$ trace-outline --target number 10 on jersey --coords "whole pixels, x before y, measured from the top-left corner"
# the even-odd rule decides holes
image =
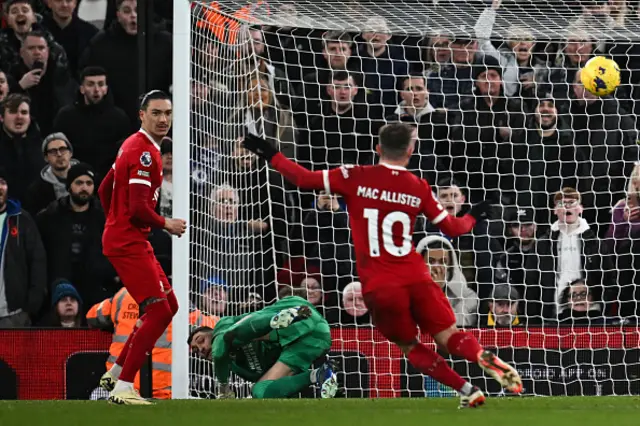
[[[380,212],[378,209],[366,208],[363,213],[368,222],[368,231],[369,253],[371,257],[380,257],[380,245],[379,236],[382,235],[383,246],[386,252],[395,257],[402,257],[408,255],[412,249],[411,224],[411,219],[408,214],[400,211],[389,212],[380,222]],[[393,235],[393,228],[396,223],[401,224],[401,234]],[[397,245],[394,241],[394,236],[402,241],[402,245]]]

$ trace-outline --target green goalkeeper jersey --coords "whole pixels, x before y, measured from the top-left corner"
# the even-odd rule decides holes
[[[304,339],[313,341],[313,346],[327,348],[331,346],[330,330],[327,322],[308,301],[299,297],[291,296],[282,299],[270,306],[256,312],[235,316],[224,317],[216,325],[213,332],[212,351],[216,377],[220,383],[227,383],[231,371],[247,381],[255,382],[272,366],[276,363],[288,347],[294,347],[293,343]],[[281,311],[290,308],[294,308],[306,305],[311,308],[312,314],[309,318],[296,322],[285,328],[275,330],[270,327],[270,320]],[[230,345],[225,336],[232,331],[234,338]]]

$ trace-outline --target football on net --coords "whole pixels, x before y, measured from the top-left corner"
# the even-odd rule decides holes
[[[610,59],[601,56],[597,56],[589,60],[585,65],[581,71],[581,80],[586,90],[597,96],[604,96],[613,93],[619,85],[621,81],[621,77],[620,70],[616,62]]]

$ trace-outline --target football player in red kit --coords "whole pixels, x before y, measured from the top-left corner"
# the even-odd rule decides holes
[[[172,120],[172,105],[167,93],[155,90],[142,97],[140,111],[141,129],[125,140],[111,169],[99,188],[99,196],[107,218],[103,235],[103,253],[110,260],[123,284],[144,313],[139,319],[112,368],[101,377],[100,386],[110,391],[109,403],[132,405],[145,405],[150,403],[141,397],[134,388],[133,382],[145,359],[147,353],[152,351],[155,343],[169,325],[178,308],[177,300],[147,238],[150,228],[163,228],[173,235],[180,236],[186,231],[186,220],[166,218],[158,215],[155,211],[162,179],[162,163],[159,145],[170,129]]]
[[[457,329],[455,316],[446,296],[432,279],[427,266],[412,244],[412,235],[417,215],[423,214],[446,234],[453,237],[469,232],[478,220],[485,219],[491,207],[487,200],[471,208],[470,213],[458,218],[450,215],[434,197],[429,184],[405,169],[414,150],[417,136],[415,128],[403,123],[385,125],[379,132],[379,144],[376,149],[380,157],[379,164],[372,166],[343,166],[330,170],[312,172],[291,161],[264,140],[252,135],[245,136],[244,147],[265,159],[282,175],[299,188],[321,190],[342,195],[346,203],[355,250],[358,274],[363,286],[363,296],[375,325],[384,336],[399,346],[412,364],[423,373],[458,391],[461,396],[461,407],[473,407],[483,404],[485,397],[481,390],[462,379],[439,354],[417,340],[417,326],[422,332],[430,334],[441,348],[446,348],[449,353],[475,363],[508,390],[518,393],[522,391],[522,383],[517,371],[492,353],[483,349],[472,334]]]

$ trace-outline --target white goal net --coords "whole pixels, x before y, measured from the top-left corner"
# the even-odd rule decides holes
[[[332,326],[334,342],[330,355],[340,363],[340,397],[449,397],[454,393],[417,373],[393,346],[373,329],[360,292],[348,222],[349,213],[341,199],[294,188],[263,162],[239,146],[248,131],[266,138],[288,157],[315,171],[347,164],[374,164],[377,130],[386,123],[401,121],[417,126],[419,139],[408,169],[429,181],[442,205],[455,216],[487,197],[497,200],[493,218],[462,237],[450,239],[422,219],[416,226],[414,243],[453,306],[459,326],[473,331],[484,344],[520,370],[527,395],[640,395],[639,302],[640,173],[638,136],[640,103],[640,10],[637,2],[621,0],[415,1],[239,1],[190,2],[190,64],[177,64],[183,71],[174,78],[190,78],[189,134],[174,135],[174,140],[189,140],[189,162],[174,166],[174,174],[189,175],[188,201],[190,225],[188,249],[173,254],[188,262],[188,276],[174,276],[175,285],[189,285],[189,303],[212,316],[238,315],[268,305],[290,286],[307,288],[307,295]],[[597,98],[584,91],[578,72],[588,59],[600,55],[616,60],[622,72],[622,84],[612,96]],[[190,374],[189,391],[192,396],[216,398],[210,363],[189,355]],[[449,357],[457,372],[494,396],[501,392],[477,367]],[[239,396],[250,395],[248,384],[236,382]],[[302,397],[316,396],[313,388]]]

